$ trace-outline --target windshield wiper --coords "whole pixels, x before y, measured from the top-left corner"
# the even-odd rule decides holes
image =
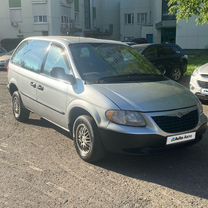
[[[131,74],[118,75],[103,77],[98,80],[100,83],[109,82],[120,82],[137,81],[159,81],[167,79],[162,75],[156,74],[143,74],[133,73]]]

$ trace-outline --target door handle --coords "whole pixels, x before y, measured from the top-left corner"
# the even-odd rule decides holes
[[[39,84],[37,89],[43,91],[44,89],[44,87],[40,85]]]
[[[30,82],[30,85],[35,88],[36,88],[36,83],[34,82]]]

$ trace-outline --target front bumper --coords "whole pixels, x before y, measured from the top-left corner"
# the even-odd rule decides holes
[[[139,153],[142,151],[148,151],[155,150],[168,149],[180,146],[196,143],[200,141],[207,128],[207,123],[205,123],[196,131],[189,131],[192,132],[196,132],[196,138],[195,140],[187,141],[175,144],[167,145],[166,144],[167,137],[161,135],[153,134],[145,134],[141,135],[129,134],[121,133],[110,130],[102,129],[100,129],[100,132],[102,140],[104,146],[107,151],[120,153],[135,154]]]

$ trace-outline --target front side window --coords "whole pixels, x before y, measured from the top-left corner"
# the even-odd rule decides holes
[[[64,74],[68,75],[72,73],[72,72],[69,66],[69,63],[66,57],[66,53],[65,49],[56,45],[52,45],[50,48],[50,49],[47,56],[43,71],[43,73],[49,76],[51,76],[52,70],[56,69],[60,69],[63,70]]]
[[[46,41],[32,40],[28,40],[30,41],[25,41],[20,45],[11,59],[11,62],[15,64],[31,71],[37,72],[38,73],[40,72],[44,57],[46,53],[49,43]]]
[[[122,81],[127,81],[130,79],[139,79],[146,75],[159,76],[160,72],[149,62],[144,58],[134,49],[123,45],[115,44],[91,43],[88,44],[80,43],[70,45],[70,49],[77,69],[80,75],[84,80],[89,81],[97,81],[101,80],[106,77],[122,77],[125,79]]]

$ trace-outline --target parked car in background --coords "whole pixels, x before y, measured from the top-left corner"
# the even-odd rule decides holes
[[[130,41],[124,41],[122,42],[130,46],[137,45],[137,43]]]
[[[188,61],[188,57],[184,52],[178,45],[174,44],[140,44],[138,45],[133,45],[132,47],[136,49],[138,51],[143,55],[152,63],[163,73],[167,76],[176,81],[180,80],[184,73],[186,72],[187,68]]]
[[[201,66],[194,71],[191,77],[190,84],[190,90],[202,100],[208,100],[208,63],[206,64]]]
[[[0,56],[0,70],[6,70],[8,65],[8,63],[10,59],[13,52],[13,50],[9,52],[8,52],[2,56]]]
[[[69,36],[65,37],[33,37],[25,39],[16,49],[10,60],[8,68],[8,88],[12,98],[12,106],[15,119],[19,121],[26,121],[29,117],[30,112],[34,112],[72,134],[77,152],[82,159],[88,162],[93,162],[101,159],[106,151],[134,154],[139,150],[164,149],[194,144],[200,141],[206,129],[207,123],[200,101],[190,91],[179,84],[161,75],[160,71],[132,48],[121,42]]]
[[[0,47],[0,56],[5,55],[7,52],[7,50],[2,47]]]
[[[136,39],[132,39],[131,41],[136,43],[137,44],[143,44],[148,43],[148,42],[146,38],[134,38]]]

